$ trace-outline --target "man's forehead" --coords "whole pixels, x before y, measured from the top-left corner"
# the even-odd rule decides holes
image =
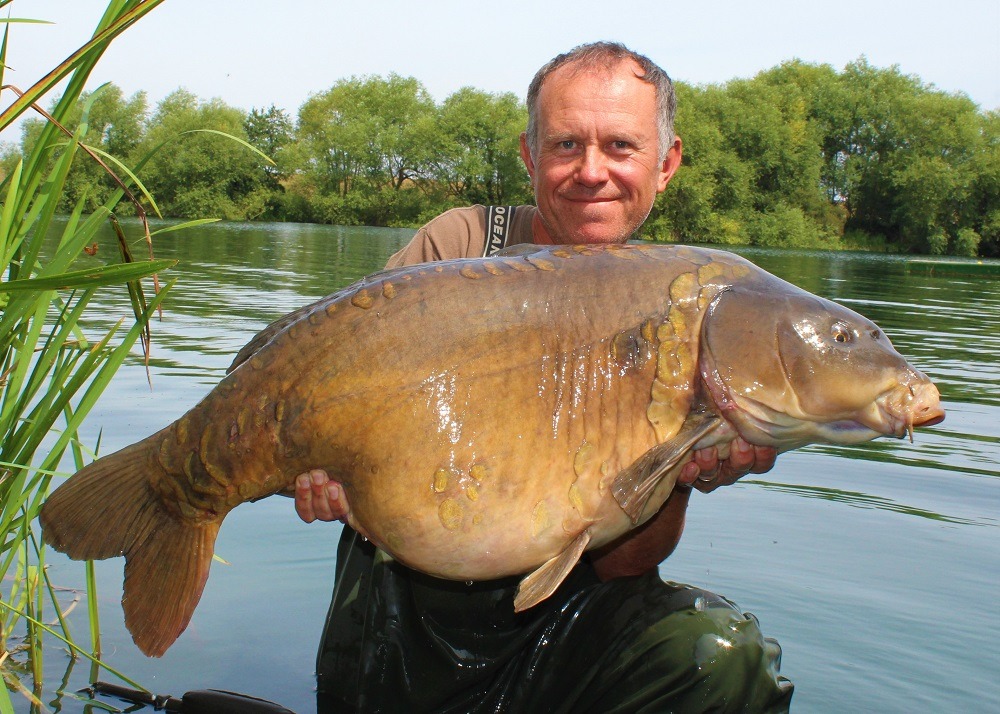
[[[571,83],[582,80],[591,80],[595,78],[610,80],[621,75],[631,76],[652,87],[651,83],[644,81],[645,72],[639,64],[630,58],[611,58],[607,61],[587,60],[577,60],[566,64],[555,70],[543,80],[540,88],[541,92],[554,81]]]

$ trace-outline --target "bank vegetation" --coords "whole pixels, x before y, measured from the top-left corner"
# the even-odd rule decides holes
[[[644,237],[668,241],[798,247],[853,248],[912,253],[997,256],[1000,252],[1000,113],[983,110],[963,94],[945,93],[895,68],[876,68],[862,58],[842,68],[791,61],[747,79],[702,87],[679,82],[677,130],[684,140],[684,165],[658,202],[644,229]],[[345,78],[307,100],[295,114],[274,106],[247,111],[179,89],[151,108],[143,92],[127,97],[113,84],[80,98],[79,112],[89,106],[89,126],[83,141],[130,166],[153,154],[137,173],[165,216],[414,227],[449,207],[472,204],[516,204],[532,200],[528,178],[518,155],[518,136],[527,122],[525,105],[514,94],[491,94],[467,86],[437,103],[416,78],[391,75]],[[69,176],[61,207],[68,212],[81,201],[91,208],[103,205],[116,188],[96,164],[79,157]],[[0,156],[0,171],[10,171],[19,158],[32,155],[45,135],[41,120],[25,124],[19,144],[6,143]],[[273,166],[238,144],[204,128],[243,138],[275,160]],[[48,152],[54,162],[64,149],[54,145]]]

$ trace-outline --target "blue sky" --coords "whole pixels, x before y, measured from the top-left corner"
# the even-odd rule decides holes
[[[488,91],[511,91],[522,97],[533,72],[552,56],[582,42],[600,39],[619,40],[659,62],[674,79],[696,84],[720,83],[736,77],[748,77],[791,58],[842,67],[864,54],[875,67],[897,66],[942,90],[966,93],[984,109],[1000,109],[1000,0],[953,0],[949,2],[854,0],[818,3],[805,0],[760,2],[589,0],[509,0],[487,3],[473,1],[321,0],[168,0],[112,45],[93,77],[93,86],[112,80],[128,94],[145,89],[152,105],[178,87],[246,109],[277,104],[293,115],[310,94],[328,89],[336,80],[354,75],[397,73],[418,78],[438,101],[467,84]],[[85,40],[106,5],[102,0],[14,0],[10,15],[55,21],[53,26],[14,25],[5,81],[27,87]]]

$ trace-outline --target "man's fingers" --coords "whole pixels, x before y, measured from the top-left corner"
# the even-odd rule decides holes
[[[691,486],[697,479],[700,474],[700,469],[696,462],[693,460],[685,463],[678,476],[678,484],[682,486]]]
[[[335,481],[330,481],[326,486],[326,495],[330,516],[330,520],[338,520],[345,523],[349,510],[349,506],[347,502],[346,496],[340,483]]]
[[[297,477],[295,484],[295,511],[301,519],[308,524],[316,520],[327,521],[344,520],[349,511],[346,495],[338,482],[331,480],[324,470],[313,470]]]
[[[713,446],[706,448],[697,450],[694,454],[694,463],[698,466],[701,477],[712,477],[717,471],[720,465],[717,447]]]
[[[777,450],[773,447],[765,447],[753,446],[755,455],[754,464],[751,470],[752,473],[759,474],[764,473],[772,469],[776,462],[777,454]]]
[[[754,464],[755,454],[755,450],[753,446],[738,436],[731,444],[729,454],[726,464],[730,473],[738,478],[751,470]]]
[[[764,447],[752,445],[738,436],[729,445],[728,456],[723,460],[719,459],[718,450],[714,447],[699,450],[694,453],[693,460],[683,467],[677,481],[683,485],[691,485],[705,493],[711,492],[720,486],[731,485],[748,473],[764,473],[773,468],[778,452],[772,447]]]
[[[295,510],[300,519],[307,523],[310,523],[316,520],[316,516],[312,500],[312,482],[310,474],[302,474],[296,477],[294,498],[295,500]]]

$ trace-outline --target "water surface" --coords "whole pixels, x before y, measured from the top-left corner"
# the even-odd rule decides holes
[[[660,567],[663,576],[720,592],[757,616],[766,635],[779,639],[784,651],[782,671],[797,684],[792,711],[984,711],[1000,703],[1000,623],[992,610],[1000,599],[1000,280],[910,275],[902,258],[857,254],[746,250],[738,251],[767,269],[815,293],[838,300],[877,321],[901,351],[940,385],[948,415],[943,424],[917,432],[916,442],[885,440],[857,447],[811,447],[781,456],[773,471],[692,499],[685,536],[677,552]],[[159,237],[156,255],[180,259],[162,319],[153,325],[152,390],[138,356],[121,372],[89,420],[84,434],[92,444],[103,429],[101,453],[109,453],[167,425],[196,403],[223,375],[235,352],[271,320],[380,268],[413,231],[283,224],[218,224]],[[222,688],[275,700],[301,714],[314,711],[314,657],[332,587],[338,524],[301,524],[288,499],[273,498],[235,510],[221,531],[216,551],[228,564],[217,563],[189,628],[161,660],[140,655],[124,628],[120,608],[122,560],[99,563],[99,590],[106,660],[153,691],[178,695],[193,689]],[[89,667],[49,650],[45,702],[58,701],[57,689],[78,690],[89,682]],[[82,585],[81,565],[51,557],[53,581],[72,589]],[[109,297],[92,333],[129,313],[125,299]],[[84,634],[83,602],[70,618]],[[63,697],[62,711],[82,711],[82,704]]]

